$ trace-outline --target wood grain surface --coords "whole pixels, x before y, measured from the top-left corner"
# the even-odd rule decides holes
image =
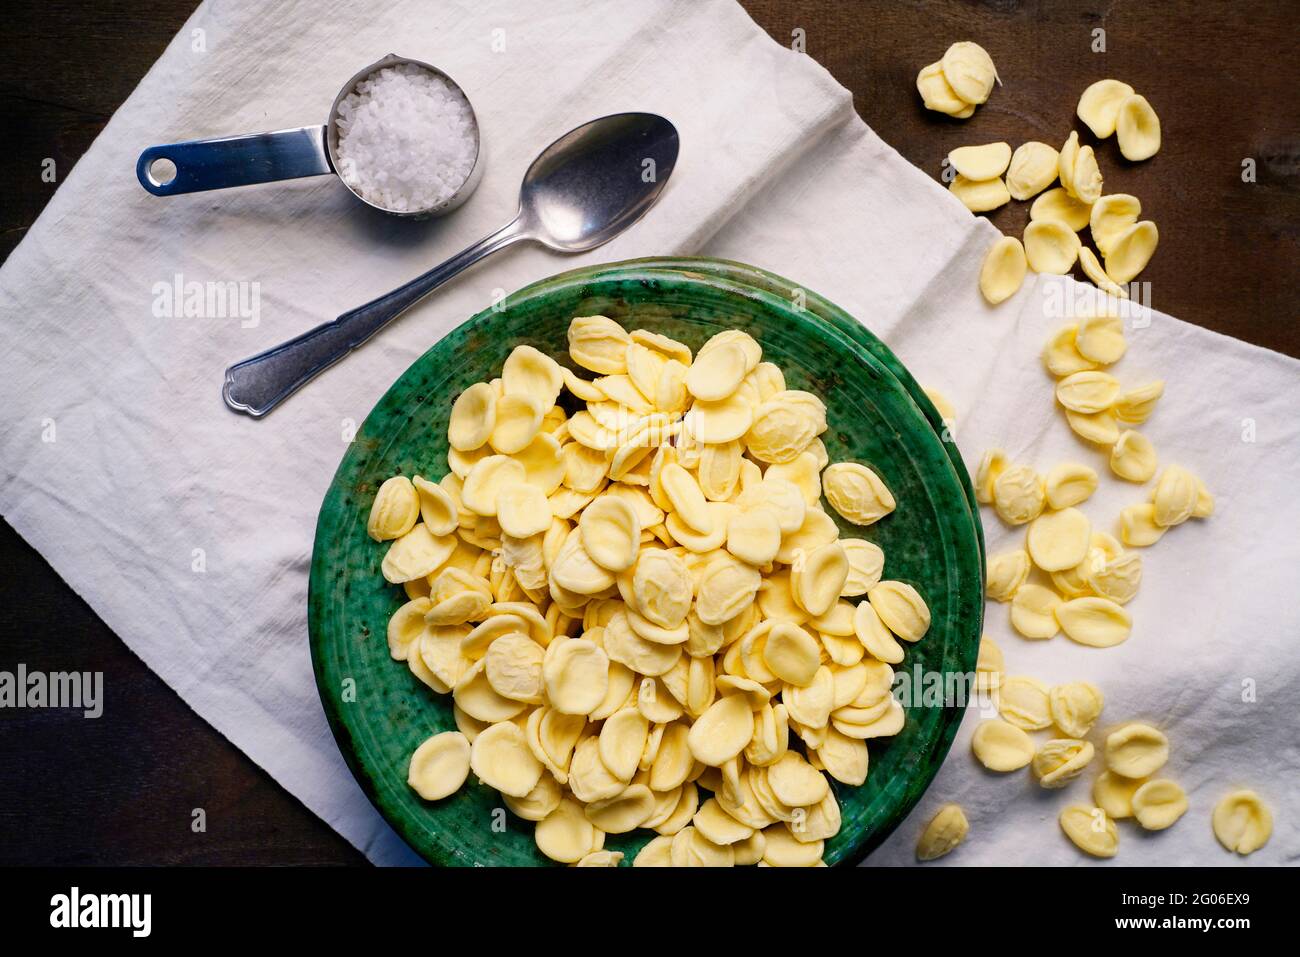
[[[1160,229],[1160,249],[1142,278],[1151,282],[1151,305],[1188,321],[1300,357],[1300,115],[1294,2],[1109,2],[742,0],[749,13],[781,44],[796,42],[853,92],[858,113],[906,158],[937,177],[950,148],[1005,139],[1013,147],[1031,138],[1059,145],[1074,127],[1078,96],[1092,80],[1115,76],[1147,96],[1161,117],[1165,144],[1155,159],[1135,165],[1122,160],[1113,139],[1096,145],[1106,192],[1133,192]],[[363,864],[365,859],[202,720],[131,652],[7,525],[0,522],[0,669],[104,671],[107,707],[96,721],[62,710],[0,710],[0,864]],[[7,148],[0,157],[0,258],[11,253],[58,186],[40,177],[48,158],[61,181],[192,12],[190,0],[10,0],[0,21],[0,89]],[[1004,82],[970,120],[957,121],[923,110],[915,91],[915,73],[957,39],[974,39],[991,52]],[[1011,203],[990,217],[1006,233],[1020,234],[1029,205]],[[201,807],[207,830],[196,834],[191,823]],[[1105,52],[1093,52],[1098,30],[1104,31]]]

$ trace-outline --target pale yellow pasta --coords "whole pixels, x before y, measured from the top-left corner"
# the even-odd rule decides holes
[[[697,352],[654,332],[625,329],[605,316],[584,316],[570,323],[568,356],[556,358],[525,344],[511,350],[498,377],[456,395],[448,422],[448,475],[438,481],[394,475],[380,486],[366,518],[370,537],[387,544],[380,569],[404,599],[388,622],[388,651],[435,693],[452,694],[457,731],[435,736],[412,756],[408,781],[421,796],[436,801],[460,788],[470,771],[500,794],[511,813],[534,824],[537,848],[554,861],[581,866],[620,866],[623,855],[603,849],[605,835],[647,829],[658,833],[633,866],[820,866],[825,843],[841,829],[841,811],[828,780],[856,787],[868,778],[868,741],[900,733],[908,714],[892,693],[894,669],[931,627],[931,611],[916,584],[885,578],[886,555],[867,538],[842,538],[832,511],[860,526],[883,522],[897,506],[885,477],[863,462],[832,462],[826,445],[827,411],[821,397],[791,386],[749,333],[734,328],[714,336]],[[1009,148],[995,155],[959,155],[969,173],[1007,164]],[[1004,467],[1000,460],[984,470],[989,499]]]
[[[1145,782],[1136,789],[1131,798],[1133,814],[1140,826],[1147,830],[1163,830],[1173,825],[1188,810],[1188,801],[1185,792],[1176,782],[1166,779],[1156,779]]]
[[[1124,726],[1108,735],[1105,742],[1105,762],[1109,771],[1127,778],[1145,778],[1159,770],[1167,762],[1169,750],[1168,740],[1163,733],[1147,724],[1135,722]]]
[[[1049,588],[1035,584],[1023,584],[1016,590],[1012,602],[1010,619],[1013,628],[1025,638],[1040,640],[1051,639],[1061,630],[1056,613],[1062,602],[1059,596]]]
[[[1064,809],[1059,816],[1059,823],[1067,837],[1081,850],[1094,857],[1105,858],[1114,857],[1118,850],[1118,832],[1115,824],[1101,808],[1078,805],[1073,805]]]
[[[1116,819],[1128,818],[1133,816],[1132,798],[1136,791],[1147,780],[1143,778],[1128,778],[1110,771],[1104,771],[1095,780],[1092,793],[1094,802],[1111,818]]]
[[[1032,762],[1032,769],[1042,787],[1052,789],[1061,788],[1080,775],[1093,758],[1095,749],[1091,742],[1075,739],[1053,739],[1045,742],[1036,753]]]
[[[960,805],[948,804],[943,806],[929,822],[919,838],[916,851],[917,859],[923,861],[931,861],[950,853],[965,839],[969,830],[969,823]]]
[[[1071,738],[1079,739],[1085,737],[1099,717],[1104,706],[1104,697],[1099,689],[1090,683],[1081,681],[1054,686],[1049,693],[1050,714],[1055,725]]]
[[[1091,542],[1091,526],[1086,516],[1076,508],[1069,507],[1044,513],[1030,523],[1026,537],[1026,548],[1035,565],[1047,572],[1058,571],[1075,567],[1086,557]]]
[[[1000,687],[1004,679],[1005,666],[1003,653],[997,644],[983,635],[980,642],[976,666],[977,688],[982,691],[991,691]]]
[[[1063,181],[1062,186],[1047,190],[1039,195],[1031,206],[1030,213],[1031,221],[1055,220],[1065,224],[1076,232],[1089,225],[1091,205],[1076,198],[1067,190]],[[1063,150],[1058,156],[1058,173],[1065,154]],[[1080,251],[1081,259],[1088,248],[1084,246]]]
[[[1078,103],[1077,115],[1092,131],[1099,139],[1105,139],[1115,133],[1116,123],[1121,103],[1136,92],[1126,83],[1112,79],[1104,79],[1095,82],[1085,89]]]
[[[1242,855],[1248,855],[1261,847],[1268,841],[1272,831],[1272,815],[1259,796],[1252,790],[1238,790],[1227,795],[1216,804],[1213,812],[1212,823],[1215,836],[1226,849]]]
[[[425,800],[439,800],[448,796],[460,788],[467,778],[471,764],[471,746],[463,734],[458,731],[435,734],[420,745],[411,757],[408,778],[409,785]]]
[[[1061,603],[1055,607],[1055,617],[1066,636],[1075,642],[1093,647],[1110,647],[1126,641],[1131,631],[1131,616],[1117,602],[1097,596],[1085,596]]]
[[[1023,465],[1012,465],[1000,472],[993,484],[993,503],[996,513],[1006,522],[1013,525],[1026,524],[1042,513],[1046,500],[1046,495],[1042,478],[1032,469]]]
[[[1020,587],[1025,583],[1030,569],[1030,558],[1025,550],[1015,550],[992,556],[988,559],[986,574],[986,593],[988,597],[1001,602],[1012,601]]]
[[[998,710],[1004,720],[1025,731],[1041,730],[1050,726],[1052,722],[1049,697],[1050,689],[1045,683],[1029,676],[1012,676],[1004,679],[999,690]]]
[[[1157,453],[1150,439],[1134,430],[1129,429],[1121,432],[1111,450],[1110,459],[1111,470],[1118,476],[1128,481],[1141,484],[1147,482],[1155,474],[1158,463]]]
[[[382,483],[373,502],[367,525],[367,531],[371,538],[377,541],[385,541],[400,538],[413,528],[420,516],[419,498],[412,481],[404,476],[393,476]],[[446,534],[447,530],[438,534]]]
[[[961,41],[949,45],[940,62],[944,77],[953,91],[964,103],[977,105],[986,102],[998,78],[996,69],[990,56],[979,44],[969,41]]]
[[[1026,766],[1032,761],[1035,751],[1032,740],[1025,731],[1005,721],[989,720],[979,723],[972,738],[972,750],[976,758],[989,770],[1001,773],[1017,770]]]
[[[1043,349],[1042,358],[1044,365],[1051,374],[1058,377],[1065,377],[1077,372],[1094,369],[1098,363],[1083,356],[1077,347],[1078,324],[1073,324],[1061,328],[1049,338]]]
[[[1135,94],[1124,99],[1120,104],[1116,119],[1116,132],[1122,156],[1131,161],[1143,161],[1159,151],[1161,144],[1161,128],[1158,116],[1145,97]]]
[[[1099,481],[1096,471],[1087,466],[1076,463],[1063,463],[1050,469],[1045,478],[1045,494],[1048,506],[1053,509],[1064,509],[1080,504],[1088,499],[1097,488]]]
[[[979,287],[982,295],[992,305],[997,305],[1014,295],[1022,286],[1027,270],[1026,250],[1016,237],[1002,236],[989,249],[982,264],[979,279]]]
[[[1032,198],[1050,186],[1058,175],[1059,152],[1052,146],[1038,141],[1029,141],[1019,146],[1011,157],[1005,180],[1012,198],[1023,201]]]
[[[1080,318],[1074,344],[1082,356],[1101,365],[1109,365],[1118,361],[1126,353],[1127,345],[1123,329],[1123,323],[1120,317],[1103,313],[1099,315],[1088,315]]]
[[[828,501],[844,518],[858,525],[870,525],[895,509],[894,497],[877,474],[859,463],[837,463],[827,468],[823,475],[823,487]]]

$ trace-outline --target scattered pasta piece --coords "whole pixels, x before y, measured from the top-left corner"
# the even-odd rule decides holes
[[[1098,807],[1102,808],[1108,816],[1114,819],[1123,819],[1133,816],[1132,797],[1137,790],[1147,780],[1143,778],[1132,779],[1108,771],[1103,771],[1094,782],[1093,798]]]
[[[1014,771],[1026,766],[1032,761],[1035,751],[1033,742],[1025,731],[1005,721],[989,720],[980,723],[976,728],[972,740],[972,750],[977,760],[989,770],[1001,773]]]
[[[925,828],[918,841],[916,852],[917,859],[924,862],[937,859],[950,853],[963,842],[969,831],[969,823],[960,805],[950,803],[941,807]]]
[[[1025,230],[1023,242],[1028,266],[1036,272],[1063,275],[1070,271],[1077,260],[1081,244],[1077,234],[1065,224],[1056,220],[1030,221]]]
[[[1090,683],[1081,681],[1054,686],[1049,693],[1049,707],[1053,723],[1070,738],[1080,739],[1085,737],[1098,719],[1104,707],[1104,697],[1099,689]]]
[[[966,118],[974,113],[974,105],[964,101],[955,92],[944,75],[941,62],[937,61],[922,68],[917,77],[916,85],[925,107],[930,110],[947,114],[956,118]]]
[[[1026,676],[1012,676],[1003,680],[998,701],[998,709],[1004,720],[1024,731],[1041,730],[1051,726],[1052,720],[1049,699],[1049,687],[1037,679]]]
[[[1059,816],[1059,822],[1063,831],[1074,845],[1089,855],[1100,858],[1110,858],[1115,856],[1118,850],[1118,832],[1115,824],[1101,808],[1078,805],[1073,805],[1064,809]]]
[[[1035,565],[1048,572],[1065,570],[1079,565],[1087,555],[1091,544],[1091,525],[1086,516],[1077,509],[1070,507],[1044,513],[1030,523],[1026,537],[1026,548]]]
[[[1069,600],[1055,607],[1056,618],[1066,636],[1077,643],[1093,647],[1111,647],[1127,640],[1131,632],[1132,618],[1119,604],[1106,598],[1087,596]]]
[[[923,388],[924,392],[939,413],[942,420],[948,424],[956,421],[956,410],[950,401],[939,391],[931,388]]]
[[[1189,470],[1177,465],[1170,465],[1163,471],[1152,494],[1152,518],[1156,526],[1167,528],[1183,523],[1195,515],[1203,487],[1198,479]]]
[[[1127,284],[1143,271],[1156,251],[1159,239],[1159,232],[1154,222],[1147,220],[1129,226],[1112,239],[1109,245],[1109,252],[1105,253],[1105,272],[1112,281],[1121,285]]]
[[[1163,767],[1168,758],[1168,740],[1163,733],[1147,724],[1135,722],[1126,725],[1108,735],[1105,742],[1105,762],[1108,769],[1114,773],[1129,778],[1147,778]]]
[[[1161,128],[1159,118],[1145,97],[1135,94],[1123,100],[1119,107],[1116,122],[1116,132],[1121,154],[1130,161],[1141,161],[1149,158],[1159,151],[1161,144]]]
[[[1078,196],[1073,179],[1075,167],[1078,161],[1081,149],[1077,132],[1073,130],[1060,150],[1058,157],[1058,175],[1061,186],[1069,196],[1075,199],[1084,205],[1091,205]]]
[[[1076,463],[1062,463],[1050,469],[1045,478],[1045,493],[1048,506],[1053,509],[1065,509],[1083,503],[1096,491],[1099,482],[1097,472],[1089,467]]]
[[[981,503],[990,505],[993,501],[993,488],[997,478],[1006,467],[1008,463],[1005,453],[1001,449],[995,448],[985,452],[978,466],[974,481],[976,500]]]
[[[1146,547],[1154,544],[1165,534],[1166,528],[1155,522],[1155,505],[1148,503],[1141,503],[1124,508],[1120,514],[1121,537],[1125,545],[1133,547]]]
[[[986,637],[981,637],[976,667],[977,689],[983,691],[990,691],[1000,687],[1004,679],[1005,666],[1003,653],[997,644]]]
[[[1072,192],[1080,202],[1090,205],[1096,202],[1101,196],[1103,187],[1103,178],[1093,148],[1089,146],[1082,146],[1079,151],[1071,175]]]
[[[1074,432],[1086,441],[1103,446],[1112,446],[1118,439],[1120,431],[1113,412],[1108,409],[1093,413],[1084,413],[1069,409],[1065,409],[1067,423]]]
[[[1061,378],[1083,371],[1095,369],[1098,363],[1085,357],[1078,351],[1077,344],[1078,324],[1071,324],[1060,329],[1049,338],[1042,353],[1044,367],[1054,376]]]
[[[949,187],[950,192],[962,202],[972,212],[987,212],[1006,204],[1011,198],[1005,183],[999,178],[978,181],[969,179],[959,173],[954,178]]]
[[[1028,141],[1017,148],[1011,158],[1006,173],[1006,183],[1012,198],[1022,201],[1030,199],[1049,187],[1058,177],[1059,153],[1053,146],[1037,141]]]
[[[1131,482],[1142,484],[1150,480],[1155,473],[1158,465],[1158,458],[1154,446],[1147,437],[1133,430],[1129,429],[1121,432],[1112,448],[1109,461],[1112,472],[1121,478]]]
[[[1090,221],[1091,206],[1077,199],[1067,191],[1064,185],[1048,190],[1037,197],[1031,206],[1030,213],[1030,221],[1057,221],[1063,223],[1076,232],[1088,226]],[[1058,171],[1060,162],[1058,155]]]
[[[1099,139],[1106,139],[1115,133],[1118,114],[1122,102],[1135,93],[1134,89],[1126,83],[1112,79],[1104,79],[1095,82],[1085,89],[1080,98],[1076,111],[1080,120],[1084,122]]]
[[[1130,801],[1134,816],[1141,827],[1147,830],[1163,830],[1173,825],[1188,810],[1188,802],[1184,790],[1176,782],[1166,779],[1154,779],[1140,785],[1133,794]]]
[[[600,850],[592,852],[581,859],[575,866],[580,867],[619,867],[625,856],[622,852]]]
[[[1141,424],[1150,416],[1156,404],[1163,394],[1164,382],[1160,380],[1125,390],[1117,398],[1113,408],[1114,416],[1122,422],[1132,424]]]
[[[1257,794],[1250,790],[1238,790],[1225,795],[1216,805],[1211,819],[1215,836],[1226,849],[1242,855],[1247,855],[1259,849],[1268,841],[1272,831],[1272,814]]]
[[[1085,246],[1079,250],[1079,261],[1085,275],[1090,280],[1103,292],[1121,299],[1128,299],[1128,292],[1108,275],[1092,250]]]
[[[872,608],[893,634],[909,643],[919,641],[929,629],[931,622],[930,611],[924,600],[912,585],[897,581],[884,581],[869,590],[867,596]]]
[[[1111,557],[1099,553],[1085,564],[1083,574],[1085,583],[1096,595],[1122,605],[1130,601],[1135,597],[1142,578],[1142,560],[1139,554],[1127,552]]]
[[[1094,757],[1094,747],[1090,742],[1072,739],[1052,739],[1045,742],[1035,755],[1032,762],[1032,770],[1042,787],[1050,789],[1062,788],[1082,773]]]
[[[1090,231],[1094,243],[1103,256],[1108,256],[1115,241],[1128,229],[1136,224],[1142,209],[1140,201],[1134,196],[1127,194],[1112,194],[1101,197],[1093,206],[1090,215]]]
[[[1009,524],[1018,525],[1030,522],[1041,514],[1046,500],[1042,479],[1033,469],[1022,465],[1012,465],[1003,470],[993,483],[993,505],[999,517]]]
[[[1127,344],[1124,334],[1122,320],[1117,316],[1100,315],[1082,317],[1079,321],[1074,342],[1076,348],[1081,356],[1100,365],[1109,365],[1118,361],[1126,352]]]
[[[1009,144],[1001,141],[978,146],[960,147],[949,152],[948,159],[950,166],[959,174],[973,181],[991,180],[999,177],[1006,171],[1011,160],[1012,154]]]
[[[1024,248],[1018,238],[1003,236],[990,247],[981,267],[979,285],[982,295],[991,305],[997,305],[1014,295],[1022,286],[1027,270],[1027,262]]]
[[[489,383],[476,383],[462,392],[453,403],[448,430],[449,443],[453,449],[464,452],[472,452],[482,447],[494,431],[496,423],[496,392]]]
[[[1013,628],[1024,637],[1033,640],[1046,640],[1054,637],[1061,629],[1056,613],[1062,602],[1060,596],[1050,589],[1038,584],[1022,584],[1013,596],[1010,618]]]
[[[1058,383],[1055,391],[1056,399],[1065,409],[1084,414],[1097,414],[1108,410],[1120,393],[1120,384],[1115,378],[1107,373],[1095,370],[1078,372],[1061,379]]]
[[[986,572],[986,593],[988,597],[1001,602],[1012,601],[1021,587],[1025,582],[1030,569],[1030,558],[1025,550],[1016,550],[989,557]]]
[[[953,43],[946,51],[941,61],[944,75],[955,94],[968,104],[978,105],[986,102],[998,77],[991,57],[980,45],[968,41]]]

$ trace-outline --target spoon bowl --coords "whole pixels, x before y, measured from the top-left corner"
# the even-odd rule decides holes
[[[634,223],[657,201],[674,168],[680,148],[676,128],[665,117],[646,113],[621,113],[598,119],[570,131],[546,148],[530,166],[522,182],[519,219],[532,237],[558,252],[581,252],[600,246]]]

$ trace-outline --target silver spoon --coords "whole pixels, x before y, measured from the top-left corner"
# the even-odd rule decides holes
[[[526,172],[521,189],[519,212],[511,223],[401,287],[271,349],[234,364],[226,370],[222,396],[230,409],[259,418],[313,377],[341,359],[430,292],[481,259],[515,242],[531,239],[559,252],[581,252],[603,245],[638,220],[657,201],[676,163],[680,141],[674,125],[662,116],[646,113],[620,113],[593,120],[560,137],[540,154]]]

